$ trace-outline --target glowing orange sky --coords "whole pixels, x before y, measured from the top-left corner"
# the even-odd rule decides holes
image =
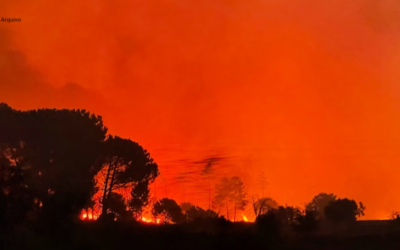
[[[85,108],[102,115],[111,133],[136,140],[152,153],[166,179],[188,170],[193,162],[217,155],[230,157],[220,163],[224,170],[242,177],[250,194],[258,192],[256,177],[262,170],[267,174],[269,183],[266,193],[282,204],[300,205],[322,191],[363,201],[367,205],[366,218],[386,218],[392,210],[400,210],[400,81],[400,0],[340,0],[336,1],[298,0],[204,0],[200,1],[166,0],[77,1],[19,0],[0,2],[0,16],[22,18],[21,23],[0,23],[0,100],[18,109],[46,107]],[[170,195],[182,200],[182,195],[171,187]],[[199,201],[186,195],[187,200]]]

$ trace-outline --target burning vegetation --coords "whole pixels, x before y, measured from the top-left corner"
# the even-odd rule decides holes
[[[159,188],[165,188],[165,198],[157,198],[156,178],[160,175],[158,166],[147,151],[134,141],[107,134],[107,128],[103,125],[102,118],[83,110],[54,110],[44,109],[20,112],[4,104],[0,105],[0,170],[2,174],[1,186],[3,191],[4,216],[9,220],[41,220],[53,222],[79,216],[82,220],[134,220],[149,223],[186,223],[200,219],[216,219],[222,216],[229,221],[253,221],[273,210],[279,211],[280,205],[269,197],[248,196],[243,182],[238,176],[228,177],[217,166],[224,157],[211,157],[202,161],[193,162],[199,167],[177,175],[174,183],[161,176],[161,184]],[[343,209],[348,212],[347,219],[363,215],[364,204],[329,196],[317,198],[315,207],[309,206],[303,211],[294,208],[290,211],[299,211],[298,216],[307,210],[316,210],[320,217],[331,204],[337,206],[327,210],[327,214],[333,218],[343,216],[337,213]],[[183,197],[187,199],[203,194],[207,200],[207,205],[200,206],[186,202],[179,204],[173,199],[168,198],[168,183],[181,185]],[[184,192],[188,182],[202,184],[195,195]],[[263,194],[266,183],[265,174],[261,174],[259,182]],[[15,201],[23,199],[24,210],[13,208],[21,206]]]
[[[141,231],[134,227],[146,224],[157,224],[165,226],[147,227],[152,229],[177,228],[184,229],[188,232],[208,232],[213,235],[238,230],[256,232],[263,236],[270,235],[278,237],[295,233],[308,235],[319,231],[324,232],[326,225],[336,230],[346,225],[351,228],[359,217],[364,215],[365,206],[360,202],[323,193],[317,195],[303,208],[288,206],[281,206],[272,198],[264,196],[266,182],[264,175],[260,175],[261,196],[254,195],[250,197],[246,192],[245,185],[239,176],[229,176],[216,167],[221,158],[215,157],[194,163],[199,167],[174,176],[175,183],[161,175],[158,166],[147,151],[134,141],[107,134],[101,118],[82,110],[36,110],[23,112],[15,110],[1,103],[0,108],[0,217],[0,228],[6,233],[13,233],[16,228],[60,229],[68,231],[72,228],[71,224],[82,225],[83,229],[92,234],[91,224],[107,233],[115,226],[127,225],[134,232]],[[168,197],[168,183],[181,186],[184,202],[179,203],[174,199]],[[186,201],[201,195],[205,197],[203,204],[190,203]],[[197,185],[197,193],[190,193],[184,188],[190,185]],[[165,197],[161,196],[156,187],[156,179],[160,180],[158,188],[165,189]],[[399,220],[396,215],[394,227]]]
[[[129,213],[136,221],[155,224],[189,222],[199,218],[216,218],[220,215],[221,207],[225,207],[223,211],[227,214],[227,219],[233,222],[238,221],[243,221],[248,222],[247,216],[242,213],[238,219],[236,215],[236,210],[244,211],[246,203],[243,184],[238,177],[229,178],[223,178],[217,186],[216,196],[211,206],[218,209],[219,213],[210,209],[206,210],[187,202],[178,205],[174,200],[166,198],[159,200],[152,196],[150,191],[143,188],[145,192],[144,196],[148,200],[139,200],[132,197],[140,196],[137,191],[138,187],[128,183],[114,187],[107,179],[114,179],[111,177],[115,170],[111,171],[109,166],[104,166],[95,177],[97,191],[92,198],[92,206],[82,210],[80,217],[83,220],[97,220],[104,211],[104,201],[105,197],[111,197],[106,202],[108,206],[106,213],[114,215],[116,220],[121,219]],[[232,218],[229,218],[229,207],[234,207]],[[104,188],[108,190],[112,189],[111,195],[105,194]],[[138,208],[134,206],[135,202],[142,206]]]

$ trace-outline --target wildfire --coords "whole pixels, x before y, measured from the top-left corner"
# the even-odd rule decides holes
[[[92,197],[92,201],[94,201],[94,205],[90,208],[82,210],[80,217],[81,220],[97,220],[101,213],[101,205],[100,201],[102,198],[104,188],[104,184],[106,173],[106,167],[104,167],[95,177],[97,188],[98,190],[96,194]],[[149,204],[143,208],[143,212],[142,217],[136,217],[137,220],[147,224],[160,224],[165,220],[162,218],[154,218],[151,213],[152,206],[153,205]],[[112,191],[121,195],[122,195],[126,202],[131,198],[130,194],[132,189],[131,185],[127,187],[122,188]],[[241,219],[239,215],[234,219],[228,219],[233,222],[236,221],[250,222],[247,216],[241,213]]]
[[[97,220],[98,218],[98,216],[85,210],[82,210],[82,212],[80,216],[81,220]],[[154,218],[142,216],[141,221],[147,224],[161,224],[161,219],[159,218]],[[248,217],[241,213],[242,219],[241,221],[248,222],[249,222]],[[234,222],[232,218],[231,220],[233,222]]]
[[[82,212],[81,216],[80,216],[82,220],[97,220],[98,217],[95,215],[90,214],[92,213]]]
[[[91,213],[85,210],[82,210],[82,212],[80,216],[81,220],[97,220],[98,218],[98,216]],[[155,219],[148,217],[143,216],[141,220],[142,222],[150,224],[161,224],[161,219],[159,218],[155,218]]]
[[[160,224],[161,222],[162,221],[158,218],[155,220],[154,220],[150,218],[151,219],[144,217],[142,217],[142,222],[156,224]]]

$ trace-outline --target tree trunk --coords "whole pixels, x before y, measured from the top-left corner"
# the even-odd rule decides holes
[[[112,191],[112,188],[114,184],[114,181],[117,167],[115,164],[113,167],[113,171],[110,183],[108,192],[108,196],[107,199],[110,199]]]
[[[105,215],[107,211],[107,206],[106,202],[107,204],[106,198],[107,200],[107,191],[108,181],[110,176],[111,168],[111,163],[108,167],[107,174],[105,180],[103,195],[102,204],[102,214],[104,214]]]

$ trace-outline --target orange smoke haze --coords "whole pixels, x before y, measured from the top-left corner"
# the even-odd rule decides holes
[[[262,170],[269,178],[265,194],[274,198],[281,204],[301,205],[320,192],[332,192],[341,197],[351,198],[366,204],[366,218],[385,218],[394,210],[400,210],[400,201],[397,197],[400,190],[400,58],[400,0],[346,0],[328,1],[306,0],[300,1],[252,0],[244,1],[210,0],[194,1],[172,0],[127,0],[115,1],[105,0],[77,1],[20,0],[0,2],[0,16],[21,19],[20,23],[0,22],[0,100],[18,109],[49,108],[85,108],[102,116],[111,133],[137,141],[149,150],[160,167],[161,175],[152,189],[157,198],[167,196],[180,202],[188,201],[208,208],[208,186],[197,177],[209,157],[222,157],[215,165],[221,175],[238,175],[243,179],[249,195],[262,192],[256,180]]]

